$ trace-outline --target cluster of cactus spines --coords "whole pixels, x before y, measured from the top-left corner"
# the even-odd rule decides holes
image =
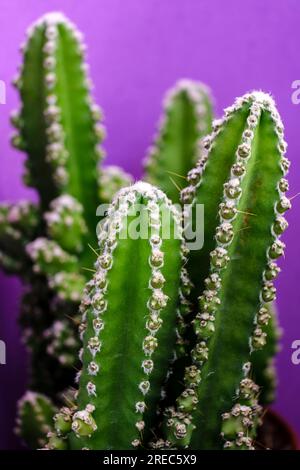
[[[243,368],[245,376],[241,381],[237,393],[237,403],[235,403],[230,411],[222,414],[222,421],[223,419],[221,436],[224,440],[224,449],[237,450],[255,450],[255,439],[257,427],[262,423],[261,419],[262,417],[263,409],[258,401],[260,390],[259,386],[254,381],[249,378],[249,372],[251,369],[251,363],[246,363]]]
[[[66,320],[56,320],[49,328],[44,331],[44,337],[47,342],[47,353],[51,356],[59,361],[62,366],[70,367],[75,366],[76,362],[76,356],[79,346],[79,342],[74,334],[71,334],[69,324]]]
[[[45,395],[33,392],[26,392],[26,393],[18,403],[18,415],[16,431],[17,435],[19,435],[22,440],[25,440],[27,445],[34,449],[43,447],[47,441],[47,435],[54,428],[53,415],[58,411],[52,403]]]
[[[162,192],[147,183],[140,182],[128,188],[121,190],[114,199],[109,209],[107,218],[99,233],[100,254],[95,264],[96,271],[92,280],[87,284],[81,305],[82,319],[79,329],[83,345],[80,356],[84,366],[77,377],[79,384],[77,403],[78,407],[68,412],[72,418],[67,427],[60,413],[54,421],[63,421],[63,429],[58,429],[56,439],[64,437],[69,431],[66,447],[97,449],[127,449],[139,447],[150,434],[156,417],[156,410],[160,401],[166,376],[175,352],[176,342],[178,338],[178,293],[181,289],[181,266],[186,260],[187,251],[183,239],[179,213]],[[130,224],[137,216],[146,237],[130,238]],[[56,448],[57,442],[51,434],[47,448]],[[167,224],[170,237],[166,237]],[[181,291],[179,297],[184,297]]]
[[[269,318],[268,322],[261,326],[265,334],[266,344],[260,349],[253,351],[251,356],[252,370],[252,374],[254,381],[260,386],[259,403],[262,405],[266,406],[274,402],[277,383],[277,379],[275,367],[275,356],[279,349],[279,340],[281,336],[281,330],[278,325],[277,310],[275,303],[273,302],[265,305],[269,312],[269,317],[267,314],[265,319]]]
[[[145,162],[146,180],[162,189],[174,203],[178,203],[180,199],[180,189],[187,185],[186,176],[197,161],[199,156],[199,140],[211,131],[212,115],[212,100],[209,88],[205,84],[185,79],[178,81],[172,89],[167,92],[163,105],[164,109],[164,114],[160,121],[154,143],[149,149]]]
[[[22,275],[24,275],[25,268],[28,263],[28,258],[24,250],[24,244],[25,244],[34,238],[38,230],[39,217],[37,208],[32,203],[25,201],[21,201],[16,204],[1,204],[0,209],[0,262],[7,272]]]
[[[109,204],[112,200],[115,195],[120,189],[128,186],[132,184],[133,180],[132,176],[121,168],[117,166],[113,165],[103,166],[99,169],[99,197],[101,202]]]
[[[232,401],[243,380],[243,369],[254,351],[263,347],[267,341],[265,328],[270,318],[268,303],[274,301],[276,292],[273,281],[279,271],[274,260],[283,254],[284,246],[279,237],[287,226],[283,213],[290,208],[290,202],[285,195],[288,186],[284,177],[288,171],[289,163],[285,156],[286,144],[283,138],[283,126],[272,98],[261,92],[254,92],[237,99],[234,105],[225,111],[225,118],[213,123],[213,135],[207,138],[208,157],[197,183],[183,191],[183,200],[191,202],[205,203],[206,217],[206,235],[210,236],[208,231],[215,222],[209,221],[211,206],[207,203],[208,197],[216,198],[214,187],[206,188],[209,181],[223,178],[223,190],[217,193],[219,210],[219,224],[214,229],[214,236],[206,241],[207,246],[215,245],[209,254],[209,263],[205,262],[207,247],[201,255],[194,253],[194,259],[204,260],[203,268],[198,271],[199,283],[205,274],[203,294],[199,297],[199,312],[193,320],[194,332],[196,336],[191,353],[192,365],[187,369],[186,386],[184,393],[191,388],[190,371],[192,372],[198,402],[182,413],[180,408],[168,410],[167,439],[181,445],[187,445],[186,436],[190,435],[190,448],[220,448],[221,415],[233,406]],[[222,176],[216,169],[216,158],[223,159]],[[205,273],[206,264],[209,270]],[[224,176],[226,165],[228,169]]]

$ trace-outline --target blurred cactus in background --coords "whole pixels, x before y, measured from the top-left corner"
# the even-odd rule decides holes
[[[24,182],[38,192],[37,204],[24,201],[0,205],[0,262],[5,272],[20,275],[24,285],[20,319],[24,341],[31,353],[30,389],[18,403],[17,432],[29,447],[51,449],[134,449],[139,448],[254,449],[257,429],[262,422],[264,406],[272,402],[276,383],[273,362],[278,346],[278,330],[275,304],[276,291],[273,282],[280,270],[275,262],[285,249],[280,237],[288,225],[283,215],[291,205],[285,194],[288,190],[286,175],[289,167],[281,120],[272,97],[262,92],[247,93],[226,110],[223,118],[212,121],[212,101],[210,92],[204,84],[181,79],[166,96],[158,135],[146,158],[145,182],[133,183],[132,177],[116,166],[102,167],[103,150],[100,145],[104,137],[101,111],[92,100],[81,34],[62,14],[52,13],[44,16],[30,28],[22,51],[24,60],[15,83],[21,97],[21,110],[12,114],[12,122],[17,131],[12,138],[13,145],[26,153]],[[198,203],[205,207],[204,247],[189,251],[185,222],[193,223]],[[133,221],[140,236],[132,237],[128,227]],[[109,205],[105,213],[97,214],[99,204]],[[78,388],[73,387],[75,374]]]
[[[17,433],[21,438],[25,440],[29,447],[33,449],[46,445],[48,433],[54,428],[53,417],[57,410],[56,409],[47,397],[41,394],[30,391],[26,393],[18,403]]]
[[[208,87],[201,83],[186,79],[182,79],[176,83],[174,87],[167,92],[163,103],[164,113],[158,125],[158,132],[154,143],[149,149],[145,160],[146,180],[163,190],[174,203],[180,202],[180,189],[187,185],[186,177],[188,173],[198,161],[201,138],[210,133],[213,114],[213,109],[211,93]]]

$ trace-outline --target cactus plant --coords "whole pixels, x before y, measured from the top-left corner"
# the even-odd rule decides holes
[[[190,447],[194,449],[222,447],[221,429],[227,448],[253,448],[252,434],[259,419],[258,387],[251,379],[251,359],[254,351],[263,347],[267,341],[266,330],[270,316],[267,306],[275,298],[276,292],[273,282],[279,271],[275,261],[284,252],[284,245],[279,238],[288,225],[282,214],[291,206],[285,195],[288,186],[285,177],[290,164],[285,156],[286,144],[283,139],[283,126],[273,100],[270,96],[261,92],[254,92],[236,100],[234,105],[226,110],[224,118],[214,123],[213,134],[204,141],[209,153],[203,155],[201,165],[191,172],[193,184],[182,192],[183,201],[205,204],[205,245],[201,251],[191,252],[188,268],[195,285],[194,299],[200,291],[199,312],[193,320],[194,335],[191,339],[191,366],[198,377],[198,382],[195,386],[198,403],[191,409],[182,411],[182,406],[168,410],[167,433],[168,439],[180,446],[186,444],[186,434],[190,436]],[[185,389],[177,401],[180,405],[190,384],[186,384]],[[187,427],[186,420],[191,424]]]
[[[177,82],[174,87],[167,92],[163,102],[164,114],[158,126],[158,133],[153,144],[149,149],[145,160],[146,180],[162,189],[174,203],[178,203],[180,199],[180,189],[187,185],[186,178],[188,171],[192,169],[198,159],[198,146],[201,138],[211,132],[212,114],[212,100],[209,88],[204,84],[190,80],[182,79]]]
[[[12,136],[13,146],[27,153],[25,182],[38,192],[38,203],[1,204],[0,209],[0,263],[7,272],[20,275],[25,286],[20,317],[24,340],[31,351],[31,390],[18,402],[18,434],[32,447],[55,449],[129,449],[133,448],[254,449],[257,428],[262,420],[262,406],[272,401],[274,389],[273,357],[277,348],[278,332],[274,302],[276,293],[273,282],[279,272],[275,261],[284,251],[281,235],[288,225],[282,214],[290,207],[285,176],[289,168],[281,120],[271,97],[261,92],[248,93],[226,109],[224,117],[213,122],[211,135],[212,106],[209,90],[201,84],[187,80],[180,80],[165,98],[165,113],[154,146],[147,152],[146,181],[121,189],[133,182],[130,175],[115,167],[98,167],[104,153],[99,145],[104,135],[100,110],[93,104],[81,36],[76,29],[63,15],[55,13],[44,16],[29,29],[26,44],[22,46],[24,62],[15,81],[22,103],[20,112],[13,113],[12,122],[18,132]],[[189,253],[182,224],[188,214],[193,222],[198,203],[205,207],[204,246]],[[106,215],[97,227],[97,205],[112,202]],[[78,391],[70,387],[81,360],[83,369],[77,373]],[[173,204],[179,202],[179,188],[184,219]]]

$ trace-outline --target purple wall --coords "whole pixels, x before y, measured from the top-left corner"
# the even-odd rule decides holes
[[[296,0],[187,0],[87,0],[83,2],[73,0],[2,0],[0,7],[0,79],[7,83],[7,105],[0,105],[0,200],[17,200],[22,197],[33,197],[33,192],[23,187],[20,181],[24,156],[9,147],[8,138],[10,130],[8,122],[9,111],[17,105],[17,96],[9,84],[19,62],[18,46],[23,41],[25,28],[39,16],[47,11],[60,10],[72,19],[85,34],[88,46],[92,77],[94,81],[96,101],[105,109],[108,137],[105,144],[108,155],[107,162],[119,164],[139,178],[141,171],[141,160],[151,139],[160,110],[161,99],[165,90],[181,77],[199,79],[210,85],[215,95],[218,114],[238,95],[255,88],[271,92],[275,97],[286,128],[286,138],[289,145],[291,196],[300,191],[300,140],[299,135],[300,107],[291,102],[291,83],[300,77],[299,45],[300,41],[300,2]],[[298,403],[300,388],[300,367],[291,363],[291,342],[300,338],[300,326],[298,314],[300,295],[297,280],[300,276],[299,252],[300,222],[300,198],[295,198],[293,211],[288,216],[290,227],[285,237],[287,248],[283,262],[284,268],[278,283],[280,319],[284,332],[278,364],[280,382],[276,407],[300,432],[300,407]],[[16,322],[20,289],[17,280],[0,275],[1,316],[0,321],[0,339],[7,342],[7,366],[0,365],[0,449],[15,445],[12,434],[15,401],[23,393],[25,381],[25,359]]]

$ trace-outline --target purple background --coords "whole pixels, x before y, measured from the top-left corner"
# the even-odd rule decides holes
[[[85,34],[97,102],[104,108],[108,135],[105,145],[108,155],[106,162],[119,164],[139,178],[141,172],[141,161],[151,140],[160,110],[163,93],[179,78],[186,77],[201,80],[210,85],[216,98],[216,109],[218,114],[239,95],[257,87],[273,94],[286,127],[286,138],[289,144],[289,158],[293,161],[290,174],[291,196],[300,191],[300,146],[299,129],[300,107],[291,103],[291,82],[300,78],[299,55],[300,31],[300,4],[299,0],[187,0],[63,0],[59,1],[41,0],[0,0],[0,79],[7,83],[7,105],[0,105],[0,201],[34,197],[34,193],[21,185],[21,175],[24,156],[10,148],[8,141],[10,130],[8,122],[9,111],[15,107],[18,100],[15,92],[9,84],[20,61],[18,46],[23,41],[25,28],[40,15],[48,11],[60,10],[72,19]],[[276,407],[300,432],[300,366],[291,364],[291,342],[300,338],[300,326],[298,316],[300,289],[298,285],[299,275],[300,198],[295,198],[293,211],[288,215],[290,228],[284,238],[287,245],[283,271],[278,282],[280,319],[284,332],[281,352],[277,358],[280,382]],[[24,391],[26,375],[25,352],[20,342],[19,330],[16,323],[20,293],[20,286],[17,279],[0,275],[1,316],[0,321],[0,338],[7,343],[7,366],[0,365],[0,449],[16,445],[12,432],[16,400]]]

